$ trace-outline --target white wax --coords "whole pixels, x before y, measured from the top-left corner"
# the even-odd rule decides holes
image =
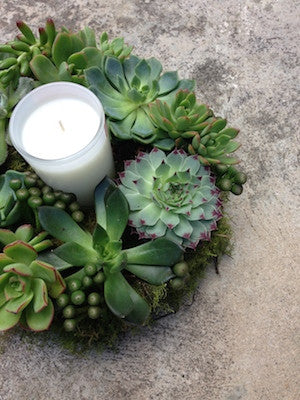
[[[28,117],[25,121],[22,133],[22,140],[24,148],[29,154],[42,159],[52,160],[66,157],[76,153],[85,147],[94,137],[99,127],[100,117],[94,109],[90,105],[83,101],[70,98],[60,98],[48,102],[35,109]]]

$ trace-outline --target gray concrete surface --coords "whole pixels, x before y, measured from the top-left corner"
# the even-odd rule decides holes
[[[0,400],[53,400],[63,399],[144,400],[239,400],[299,400],[299,362],[299,321],[297,311],[299,296],[299,275],[296,270],[297,242],[296,222],[297,188],[296,180],[298,124],[297,92],[299,72],[297,46],[299,42],[299,2],[291,0],[175,0],[115,0],[110,2],[93,0],[54,1],[9,0],[1,2],[1,42],[15,34],[14,21],[22,17],[36,28],[50,15],[57,23],[76,29],[88,24],[99,32],[106,30],[112,35],[123,35],[139,55],[158,57],[167,69],[178,69],[182,77],[194,77],[197,81],[199,98],[211,105],[217,114],[227,117],[231,124],[241,129],[239,140],[244,144],[239,153],[251,177],[241,198],[233,198],[228,210],[232,218],[236,246],[233,257],[222,259],[219,277],[210,269],[198,289],[194,304],[175,315],[162,320],[152,329],[124,340],[117,354],[107,351],[100,355],[92,351],[82,357],[70,354],[59,346],[51,344],[40,347],[38,335],[35,341],[24,341],[19,335],[1,335],[0,372]]]

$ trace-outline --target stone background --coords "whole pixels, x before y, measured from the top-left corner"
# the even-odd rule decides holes
[[[297,79],[299,75],[297,52],[299,24],[299,2],[291,0],[152,0],[118,0],[110,1],[84,0],[62,1],[2,0],[0,6],[0,21],[1,43],[16,34],[15,21],[22,18],[35,28],[43,24],[47,17],[53,17],[57,25],[77,29],[88,24],[98,32],[107,30],[111,36],[121,35],[135,47],[135,53],[144,57],[154,56],[161,60],[167,69],[178,69],[182,77],[196,78],[199,98],[211,105],[217,114],[227,117],[231,124],[242,129],[238,140],[244,144],[239,151],[250,177],[243,196],[233,198],[228,208],[235,235],[235,250],[232,258],[224,258],[220,266],[221,274],[217,275],[211,269],[199,286],[194,303],[177,314],[161,320],[152,330],[146,329],[141,335],[125,338],[118,353],[107,351],[100,355],[92,351],[82,357],[71,354],[59,346],[50,343],[41,347],[38,336],[28,342],[19,335],[7,334],[1,336],[0,367],[0,400],[51,400],[65,399],[142,400],[159,399],[220,400],[296,400],[299,371],[297,344],[299,333],[296,304],[299,297],[299,276],[296,271],[296,237],[295,220],[297,201],[296,178],[298,126],[297,115]]]

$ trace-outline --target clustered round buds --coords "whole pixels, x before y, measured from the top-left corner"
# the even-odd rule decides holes
[[[188,265],[185,261],[181,261],[173,266],[172,271],[173,269],[173,274],[177,276],[171,280],[170,279],[170,284],[171,288],[175,290],[179,290],[183,288],[185,283],[190,279],[189,269]]]
[[[74,278],[72,275],[66,280],[67,284],[67,291],[59,296],[56,301],[58,307],[62,310],[62,314],[65,319],[63,326],[66,332],[71,332],[76,328],[78,321],[86,317],[95,320],[101,317],[101,313],[102,311],[100,305],[104,304],[103,289],[103,284],[105,280],[105,276],[103,272],[98,269],[96,265],[92,264],[87,264],[78,272],[74,274]]]
[[[16,199],[21,202],[26,202],[29,207],[34,210],[43,205],[47,205],[62,209],[66,211],[71,215],[75,222],[79,223],[84,220],[84,214],[80,209],[80,205],[76,200],[76,196],[71,193],[66,193],[59,190],[54,190],[43,182],[35,173],[25,172],[24,185],[22,184],[22,180],[17,178],[11,179],[9,183],[10,188],[15,192]]]
[[[216,182],[216,186],[223,191],[230,191],[236,195],[240,195],[243,191],[243,187],[242,185],[246,183],[247,179],[247,175],[243,172],[232,166],[229,166],[222,164],[214,166],[218,177]]]

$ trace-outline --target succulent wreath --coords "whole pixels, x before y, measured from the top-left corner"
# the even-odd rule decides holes
[[[94,341],[101,345],[110,345],[123,332],[137,325],[145,325],[162,316],[177,311],[183,299],[194,291],[206,266],[230,250],[230,227],[224,214],[223,201],[228,199],[228,191],[239,196],[247,179],[245,173],[235,168],[239,161],[233,154],[240,146],[235,140],[239,130],[227,126],[227,120],[216,116],[208,106],[197,102],[193,80],[179,79],[176,71],[163,72],[161,63],[156,58],[142,59],[132,54],[132,46],[127,46],[122,37],[109,41],[107,33],[103,33],[98,42],[94,31],[87,27],[74,34],[64,27],[59,31],[49,18],[37,37],[23,21],[16,22],[20,33],[14,40],[0,46],[0,219],[0,331],[8,330],[17,325],[32,331],[44,331],[51,327],[70,343]],[[95,93],[102,103],[110,132],[118,178],[113,181],[106,177],[95,189],[95,208],[82,209],[74,194],[58,191],[44,183],[9,143],[6,132],[11,112],[20,99],[35,87],[55,81],[70,81],[85,86]]]

